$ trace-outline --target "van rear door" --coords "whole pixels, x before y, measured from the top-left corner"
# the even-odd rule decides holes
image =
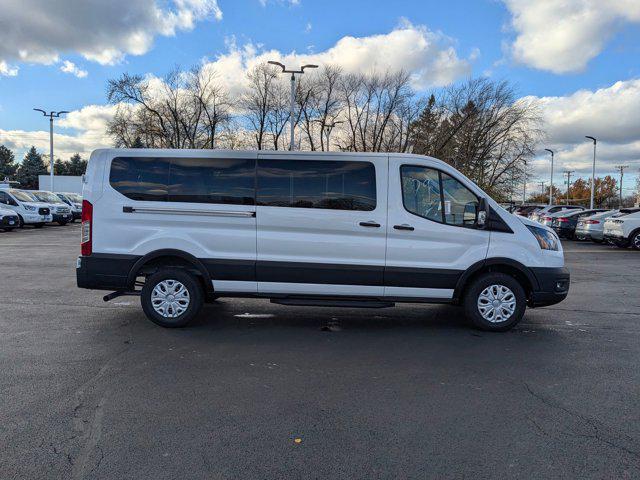
[[[295,154],[282,155],[275,152],[265,152],[258,155],[257,196],[257,260],[256,271],[259,293],[344,296],[381,296],[383,292],[383,277],[386,236],[387,178],[388,161],[387,156]]]

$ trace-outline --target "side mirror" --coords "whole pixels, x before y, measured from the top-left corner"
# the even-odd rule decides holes
[[[485,198],[481,198],[478,206],[478,210],[477,219],[476,223],[479,229],[483,229],[486,228],[488,215],[488,205]]]

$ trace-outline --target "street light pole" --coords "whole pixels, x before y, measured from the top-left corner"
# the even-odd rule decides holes
[[[589,136],[584,137],[593,141],[593,154],[592,175],[591,182],[590,205],[590,209],[594,209],[594,201],[595,179],[595,174],[596,152],[596,147],[597,141],[595,137]]]
[[[268,61],[269,64],[275,65],[280,67],[283,73],[290,73],[291,75],[290,80],[291,84],[290,97],[290,150],[293,151],[294,149],[294,121],[295,99],[295,73],[302,74],[306,68],[318,68],[318,65],[308,64],[303,66],[298,70],[287,70],[284,64],[274,61]]]
[[[51,183],[50,187],[52,192],[54,192],[54,158],[53,135],[53,128],[54,118],[59,118],[63,114],[70,113],[67,111],[57,111],[59,112],[52,111],[48,113],[41,109],[34,108],[33,110],[41,112],[45,117],[49,117],[50,129],[50,179]]]
[[[527,162],[528,161],[524,160],[524,168],[523,172],[524,176],[523,189],[523,199],[522,204],[524,205],[526,201],[526,193],[527,173],[527,169],[526,171],[527,166]]]
[[[550,149],[545,149],[546,151],[551,153],[551,163],[550,184],[549,205],[553,205],[553,182],[554,162],[554,153],[555,152]]]

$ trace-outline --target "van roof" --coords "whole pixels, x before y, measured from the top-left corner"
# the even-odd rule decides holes
[[[107,148],[103,149],[97,149],[92,152],[91,156],[102,154],[113,157],[118,156],[148,156],[152,155],[161,156],[187,157],[195,155],[204,156],[213,152],[217,155],[225,154],[231,154],[236,155],[245,153],[252,155],[258,154],[265,155],[314,157],[329,156],[333,157],[338,156],[350,157],[357,156],[368,156],[398,158],[417,158],[426,159],[450,166],[446,162],[430,156],[407,153],[385,152],[346,152],[328,151],[330,152],[316,151],[254,150],[202,149],[130,149]]]

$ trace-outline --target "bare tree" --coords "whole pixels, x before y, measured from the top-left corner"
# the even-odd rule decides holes
[[[536,145],[542,137],[541,116],[537,105],[532,101],[517,100],[513,88],[506,82],[495,82],[486,78],[468,80],[464,84],[448,87],[437,101],[433,95],[412,127],[413,152],[433,156],[447,161],[490,192],[504,191],[509,189],[513,183],[523,177],[525,162],[533,156]]]
[[[244,113],[244,117],[247,121],[250,128],[254,133],[255,145],[258,150],[262,150],[265,146],[265,138],[269,128],[269,118],[272,108],[273,95],[272,91],[278,80],[278,70],[267,64],[258,64],[246,74],[249,84],[242,98],[241,103]]]
[[[217,133],[230,118],[229,109],[229,102],[223,88],[216,81],[215,72],[198,67],[186,72],[176,68],[167,74],[162,80],[145,78],[138,75],[123,74],[120,78],[108,82],[107,96],[109,101],[118,106],[115,116],[108,126],[108,132],[119,146],[132,146],[137,139],[147,147],[172,148],[214,148]]]

